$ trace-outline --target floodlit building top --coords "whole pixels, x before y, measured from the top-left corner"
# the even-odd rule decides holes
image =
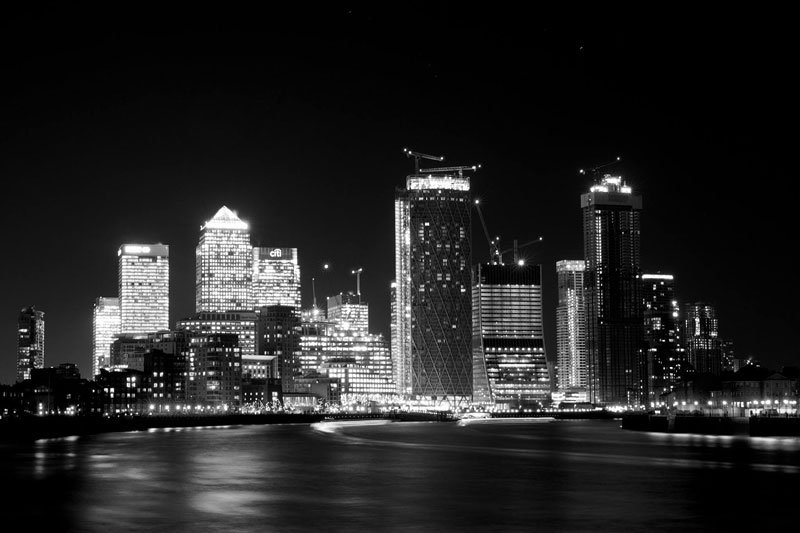
[[[222,229],[245,230],[249,230],[249,224],[241,220],[236,213],[225,206],[222,206],[217,212],[211,220],[207,221],[205,225],[201,227],[201,230],[206,229]]]
[[[430,174],[426,176],[414,175],[407,177],[407,190],[447,190],[470,191],[470,182],[468,177],[461,177],[447,174],[437,175]]]

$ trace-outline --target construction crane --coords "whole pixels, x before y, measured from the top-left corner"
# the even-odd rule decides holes
[[[583,175],[589,174],[593,177],[596,177],[600,169],[619,163],[621,159],[618,155],[615,160],[602,164],[596,166],[590,169],[588,172],[583,169],[579,169],[579,173]]]
[[[543,236],[538,237],[538,238],[519,245],[516,239],[513,242],[513,247],[502,251],[498,252],[499,261],[502,265],[502,255],[513,251],[513,259],[515,264],[520,264],[521,266],[519,255],[519,250],[525,247],[535,244],[543,242]]]
[[[360,267],[360,268],[352,270],[350,274],[356,275],[357,281],[357,290],[358,302],[360,305],[361,301],[360,280],[360,276],[364,269]]]
[[[442,167],[421,169],[417,169],[417,173],[426,174],[426,173],[445,172],[458,172],[460,178],[462,177],[464,171],[476,171],[481,168],[481,164],[476,164],[478,165],[464,166]]]
[[[490,262],[500,262],[500,254],[497,241],[499,241],[499,238],[492,240],[489,233],[480,207],[480,200],[476,198],[474,202],[486,239],[489,244],[490,258]]]
[[[403,148],[403,152],[405,153],[407,157],[414,157],[415,161],[415,173],[420,173],[419,163],[420,165],[420,159],[426,159],[441,162],[445,160],[445,156],[436,156],[413,151],[407,148]]]

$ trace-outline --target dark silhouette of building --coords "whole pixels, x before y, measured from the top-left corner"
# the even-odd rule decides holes
[[[681,336],[681,326],[679,306],[675,293],[674,276],[669,274],[642,274],[644,336],[647,377],[648,406],[653,406],[661,402],[660,397],[671,390],[682,378],[682,372],[685,366],[685,353]]]
[[[17,381],[22,381],[31,378],[31,370],[44,368],[45,327],[44,312],[36,309],[34,305],[21,310],[18,319],[17,356]]]
[[[685,331],[686,358],[698,373],[710,373],[716,375],[720,375],[722,368],[722,347],[720,342],[717,316],[714,307],[706,303],[697,303],[688,304],[686,308]]]
[[[281,381],[281,388],[283,392],[292,392],[294,388],[294,378],[301,376],[299,359],[301,354],[300,340],[301,334],[301,323],[295,306],[274,305],[260,308],[259,316],[257,324],[257,351],[259,355],[277,356],[277,376]]]

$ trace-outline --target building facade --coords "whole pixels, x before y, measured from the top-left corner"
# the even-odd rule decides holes
[[[238,347],[242,356],[256,355],[256,328],[257,314],[252,311],[204,312],[197,313],[191,317],[176,322],[176,330],[189,332],[196,334],[216,335],[221,334],[235,334],[238,339]]]
[[[238,217],[235,213],[223,205],[213,217],[202,226],[199,243],[196,249],[196,312],[253,311],[253,252],[250,242],[249,225]]]
[[[18,317],[17,358],[17,381],[23,381],[31,378],[32,369],[44,369],[45,347],[45,325],[44,312],[36,309],[34,305],[21,310]]]
[[[586,265],[585,280],[587,308],[587,356],[590,400],[595,403],[610,405],[639,405],[646,401],[642,350],[643,325],[640,271],[640,215],[643,200],[620,177],[607,174],[580,197],[583,214],[584,248]]]
[[[685,330],[685,337],[686,359],[694,368],[697,373],[707,373],[719,375],[722,369],[722,348],[719,336],[719,331],[717,315],[714,307],[709,304],[701,302],[697,302],[686,305]]]
[[[255,308],[278,305],[293,307],[299,314],[301,305],[300,276],[297,248],[254,247],[253,252],[253,299]]]
[[[550,382],[545,350],[542,311],[541,269],[539,265],[489,263],[476,265],[474,279],[475,283],[472,289],[473,331],[473,359],[474,401],[490,403],[516,408],[548,400],[550,395]]]
[[[118,249],[119,264],[118,271],[120,318],[120,332],[127,334],[141,334],[169,329],[169,246],[160,244],[124,244]]]
[[[654,406],[664,402],[662,396],[670,392],[681,379],[684,371],[685,355],[681,338],[681,323],[679,317],[679,306],[675,293],[674,276],[669,274],[642,274],[644,336],[647,377],[648,406]]]
[[[242,358],[237,334],[224,333],[220,334],[194,334],[190,336],[188,347],[189,374],[188,379],[187,396],[190,403],[218,410],[231,410],[239,406],[242,400],[241,386],[242,382]]]
[[[98,297],[95,301],[93,309],[92,332],[92,376],[98,375],[101,368],[110,368],[110,354],[111,346],[115,339],[121,332],[121,319],[119,298],[109,297]]]
[[[327,319],[335,323],[338,329],[343,330],[351,331],[355,334],[365,334],[369,333],[369,322],[368,317],[369,311],[367,302],[362,302],[359,296],[352,292],[340,293],[334,296],[327,298]]]
[[[301,321],[295,306],[275,305],[260,308],[258,319],[257,338],[258,336],[257,350],[260,355],[276,357],[276,377],[280,379],[282,392],[294,392],[294,379],[301,375],[300,363],[301,351]]]
[[[459,174],[425,175],[417,174],[408,176],[405,189],[397,189],[395,203],[395,320],[392,330],[396,333],[394,359],[398,393],[420,399],[440,400],[446,397],[457,400],[472,397],[471,224],[470,179]]]
[[[558,385],[559,392],[585,394],[588,390],[588,372],[586,352],[586,326],[585,267],[585,260],[561,260],[556,263],[558,298],[556,313]]]

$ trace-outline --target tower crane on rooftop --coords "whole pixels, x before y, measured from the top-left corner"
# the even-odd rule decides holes
[[[462,177],[464,171],[476,171],[481,168],[481,164],[460,166],[420,168],[420,159],[426,159],[441,162],[445,160],[445,156],[435,156],[414,151],[407,148],[402,149],[407,157],[414,157],[415,161],[415,174],[446,173],[452,173],[457,172],[460,178]]]
[[[502,264],[502,255],[513,251],[513,262],[520,265],[525,264],[521,260],[519,254],[519,250],[528,246],[539,243],[543,242],[543,237],[539,236],[538,238],[519,245],[517,240],[515,238],[513,242],[513,247],[502,251],[498,252],[498,255],[500,259],[500,263]]]
[[[426,159],[441,162],[445,160],[445,156],[436,156],[413,151],[407,148],[403,148],[403,152],[405,153],[407,157],[414,157],[415,161],[415,173],[420,173],[419,163],[420,165],[420,159]]]
[[[596,179],[600,169],[619,163],[621,159],[618,155],[614,160],[606,163],[600,164],[592,168],[587,171],[583,169],[580,169],[579,172],[581,175],[590,175]]]
[[[493,264],[503,264],[503,255],[513,251],[513,258],[515,264],[524,265],[520,258],[519,250],[526,247],[543,242],[543,237],[541,236],[533,240],[521,244],[515,239],[513,242],[513,247],[501,251],[499,248],[499,237],[491,238],[480,207],[480,199],[475,199],[474,203],[486,238],[489,244],[490,250],[490,262]]]

